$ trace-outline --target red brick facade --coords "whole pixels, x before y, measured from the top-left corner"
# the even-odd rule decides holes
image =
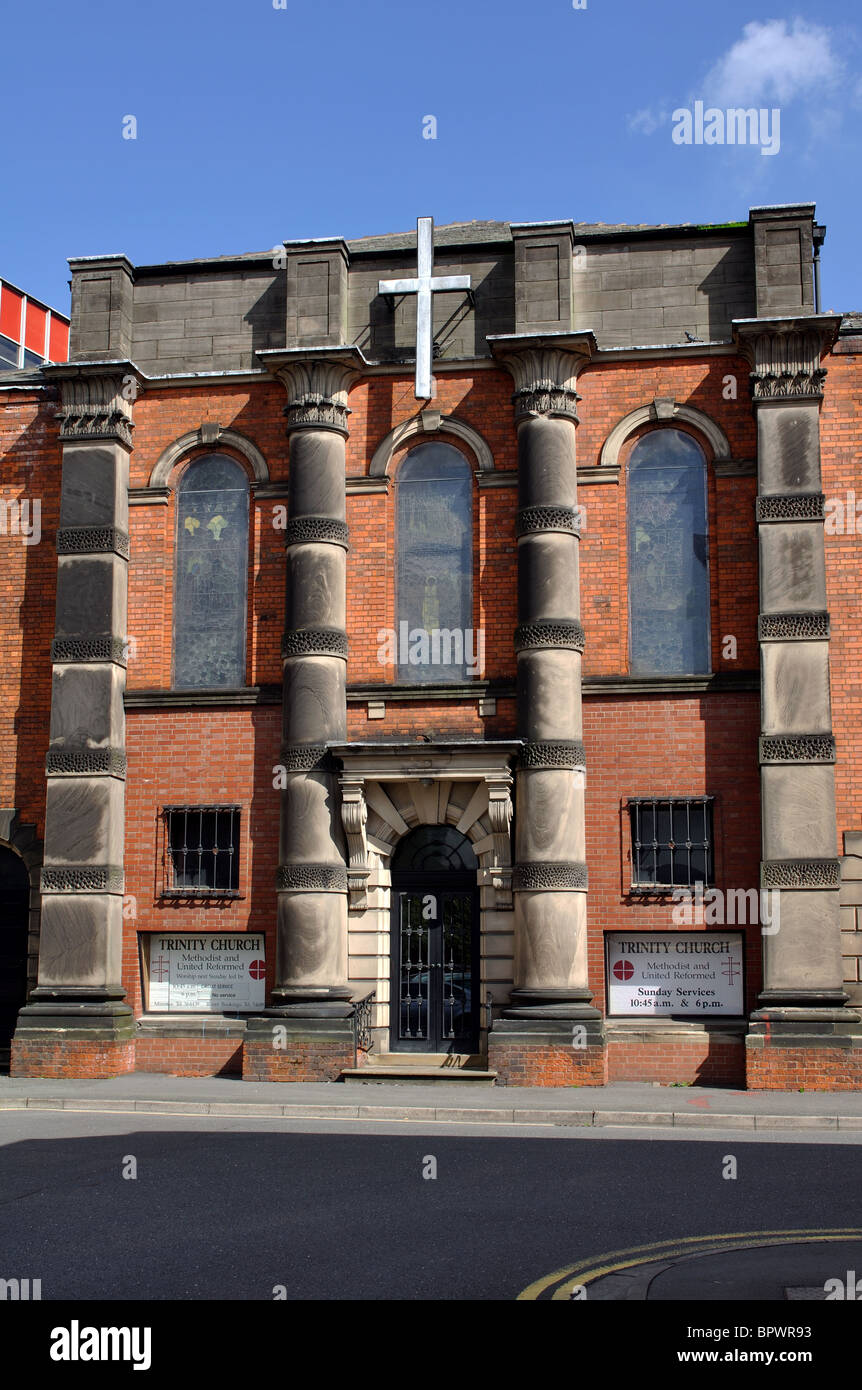
[[[713,796],[717,889],[756,889],[760,871],[758,560],[755,515],[757,437],[748,384],[750,364],[731,350],[592,361],[578,376],[582,620],[586,634],[583,676],[590,984],[596,1006],[605,1013],[605,932],[673,931],[672,900],[632,896],[626,803],[629,796]],[[284,509],[287,501],[288,457],[282,386],[268,378],[221,381],[148,384],[135,404],[130,483],[123,986],[137,1018],[145,1012],[141,943],[153,932],[260,932],[266,937],[267,1000],[276,980],[275,878],[279,860],[279,803],[281,640],[285,625]],[[496,486],[473,485],[473,625],[485,633],[485,681],[498,690],[494,712],[480,712],[478,696],[407,698],[393,686],[397,671],[378,662],[379,632],[396,626],[396,490],[361,488],[380,441],[418,414],[410,369],[365,377],[351,390],[347,463],[348,740],[503,740],[517,737],[513,632],[517,623],[516,506],[517,435],[510,374],[490,365],[437,366],[436,410],[477,432],[492,455]],[[707,457],[712,670],[725,681],[716,688],[628,689],[627,463],[637,439],[665,422],[694,435]],[[163,496],[149,491],[153,469],[164,451],[209,423],[242,436],[266,461],[268,485],[253,488],[249,539],[246,693],[224,704],[171,698],[177,481],[191,460],[214,449],[198,442],[177,459]],[[5,658],[0,679],[0,804],[44,834],[46,749],[48,744],[61,455],[54,420],[56,390],[6,389],[0,380],[0,438],[5,495],[41,499],[41,545],[3,535],[0,620]],[[833,1049],[743,1048],[742,1038],[693,1032],[686,1041],[648,1043],[612,1038],[608,1048],[521,1047],[490,1035],[489,1064],[508,1085],[597,1085],[609,1079],[777,1087],[859,1086],[857,1054]],[[862,516],[862,409],[853,337],[830,353],[821,421],[823,485],[827,498],[859,492],[858,528],[826,536],[839,835],[862,828],[862,793],[854,773],[862,754],[862,612],[858,578]],[[134,1069],[189,1075],[240,1074],[255,1081],[333,1079],[354,1061],[354,1048],[337,1041],[296,1041],[285,1054],[258,1040],[171,1038],[167,1030],[120,1045],[15,1043],[12,1068],[20,1075],[107,1075]],[[163,896],[163,806],[173,803],[240,805],[242,895],[223,902],[174,900]],[[609,434],[630,413],[661,400],[681,402],[713,423],[728,441],[730,469],[692,418],[642,423],[623,441],[617,470],[600,471]],[[745,1013],[753,1011],[762,983],[760,925],[746,925]],[[369,719],[368,687],[378,687],[386,715]],[[395,448],[389,474],[419,440],[416,433]],[[241,463],[254,483],[246,454],[228,442],[216,447]],[[477,472],[479,462],[464,439],[446,436]]]

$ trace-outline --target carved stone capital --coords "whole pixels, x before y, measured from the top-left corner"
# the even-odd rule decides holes
[[[770,494],[756,497],[756,520],[758,524],[765,524],[774,522],[823,521],[825,517],[825,495],[819,493]]]
[[[117,527],[68,527],[57,530],[56,545],[58,555],[93,554],[116,554],[125,559],[129,559],[130,545],[128,533]]]
[[[367,881],[370,875],[366,829],[368,810],[366,801],[364,780],[345,775],[339,778],[342,793],[341,812],[348,848],[348,866],[347,873],[349,910],[361,911],[367,907]]]
[[[836,745],[834,736],[830,734],[805,734],[761,735],[759,742],[759,760],[762,765],[784,763],[821,763],[834,764],[836,760]]]
[[[577,404],[579,397],[576,388],[577,375],[592,354],[594,343],[591,334],[565,335],[564,342],[554,342],[552,338],[488,338],[494,355],[512,374],[516,387],[512,398],[517,421],[538,416],[544,416],[569,419],[577,423]]]
[[[348,641],[346,633],[339,629],[292,629],[285,632],[282,642],[282,656],[284,660],[298,656],[332,656],[347,660],[348,652]]]
[[[127,361],[114,363],[61,364],[43,369],[47,378],[58,386],[61,404],[56,413],[60,421],[60,440],[116,440],[131,448],[133,427],[133,405],[142,386],[142,376],[133,363]]]
[[[758,638],[759,642],[830,640],[830,620],[829,613],[825,611],[812,611],[810,612],[782,612],[758,615]]]
[[[276,886],[278,892],[309,891],[343,893],[347,888],[347,878],[346,871],[342,866],[316,863],[283,864],[278,867]]]
[[[781,860],[765,861],[761,862],[761,884],[762,888],[789,889],[838,889],[840,885],[840,860],[836,859]]]
[[[124,894],[124,874],[122,866],[112,865],[83,865],[79,866],[66,865],[43,867],[41,875],[41,893],[105,893],[119,895]]]
[[[587,766],[583,740],[548,740],[544,741],[525,742],[519,753],[518,766],[523,769],[556,769],[573,770]]]
[[[330,773],[336,770],[336,762],[325,745],[283,745],[281,751],[281,763],[286,773],[302,773],[319,772]]]
[[[69,749],[60,747],[48,750],[46,757],[46,776],[73,776],[78,777],[107,776],[125,780],[127,765],[126,755],[124,749],[111,747],[90,749],[84,748]]]
[[[575,508],[565,507],[534,506],[519,509],[516,518],[516,534],[519,538],[526,535],[550,532],[563,532],[580,536],[580,517]]]
[[[516,865],[514,869],[514,890],[522,892],[545,890],[550,891],[586,891],[588,887],[588,874],[586,864],[581,862],[566,863],[548,862],[543,861]]]
[[[313,542],[331,543],[348,550],[348,528],[345,522],[331,518],[319,516],[302,516],[288,520],[285,532],[285,545],[290,546]]]
[[[366,361],[358,348],[347,347],[336,349],[261,352],[259,356],[271,372],[282,382],[287,394],[287,404],[284,409],[288,432],[302,428],[333,431],[346,436],[348,432],[348,417],[350,413],[347,403],[349,389],[360,376]]]
[[[750,376],[752,395],[755,401],[791,398],[822,398],[826,371],[821,365],[821,358],[831,345],[837,333],[840,319],[831,315],[797,319],[744,321],[734,324],[736,341],[742,354],[753,367]]]
[[[560,619],[521,624],[517,627],[514,640],[516,652],[527,650],[558,647],[571,649],[583,653],[585,643],[585,635],[583,626],[578,620]]]

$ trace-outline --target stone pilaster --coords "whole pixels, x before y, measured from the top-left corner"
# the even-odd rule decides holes
[[[518,537],[518,626],[514,637],[517,656],[518,734],[524,741],[516,774],[514,894],[515,932],[515,987],[502,1020],[495,1027],[496,1066],[505,1065],[498,1048],[545,1048],[558,1059],[562,1048],[571,1068],[584,1081],[603,1081],[602,1031],[599,1011],[591,1006],[587,946],[587,869],[585,861],[584,754],[582,738],[581,669],[584,635],[580,620],[577,490],[575,443],[577,408],[576,377],[593,350],[591,334],[493,339],[493,351],[513,374],[519,462]],[[542,1068],[528,1067],[527,1081],[540,1085]]]
[[[56,541],[58,561],[50,738],[46,765],[47,785],[38,984],[20,1017],[13,1045],[13,1069],[17,1075],[105,1075],[133,1069],[134,1018],[121,983],[126,744],[124,712],[128,570],[128,484],[133,405],[141,381],[129,362],[100,362],[50,367],[45,374],[58,385],[61,403],[58,413],[63,451],[60,520]]]
[[[345,441],[348,433],[347,394],[363,359],[355,348],[269,352],[263,355],[270,370],[282,381],[287,393],[286,417],[289,440],[288,516],[286,538],[287,599],[283,654],[283,741],[281,762],[285,770],[281,799],[276,979],[268,1018],[251,1021],[243,1075],[263,1076],[261,1058],[254,1059],[276,1019],[290,1033],[286,1054],[324,1046],[321,1077],[352,1063],[351,990],[347,983],[347,849],[341,815],[337,765],[326,745],[346,740],[346,557],[347,553]],[[264,1069],[269,1076],[290,1076],[270,1057]],[[308,1079],[316,1065],[310,1061],[302,1070],[302,1079]],[[339,1038],[351,1055],[345,1061],[338,1049]]]
[[[756,1085],[771,1085],[762,1049],[850,1046],[845,1030],[859,1021],[847,1008],[842,975],[834,767],[836,754],[831,721],[829,646],[819,420],[825,373],[820,361],[836,335],[839,320],[825,316],[737,323],[738,345],[752,365],[751,386],[758,433],[758,494],[756,504],[760,578],[761,736],[760,740],[762,853],[761,888],[779,891],[778,931],[763,934],[763,988],[749,1034],[749,1058]]]

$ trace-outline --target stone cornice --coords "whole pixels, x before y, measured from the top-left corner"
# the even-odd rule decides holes
[[[57,364],[43,369],[45,375],[59,390],[61,404],[57,412],[61,440],[105,440],[118,441],[132,448],[133,406],[144,380],[143,375],[133,362],[125,360]]]
[[[339,348],[273,349],[263,350],[256,354],[273,376],[282,382],[287,394],[288,401],[284,411],[288,432],[302,427],[333,431],[346,436],[348,432],[347,420],[350,413],[347,403],[349,389],[360,377],[367,366],[366,359],[358,347],[344,346]]]
[[[841,316],[815,315],[789,318],[738,320],[733,323],[734,339],[741,353],[752,366],[750,377],[753,398],[756,402],[792,398],[821,398],[826,371],[821,365],[821,359],[835,341],[841,324]]]
[[[592,332],[541,335],[525,334],[487,337],[494,358],[510,371],[515,383],[513,398],[516,421],[535,416],[545,416],[577,420],[577,402],[579,398],[575,385],[578,374],[596,351],[596,342]]]

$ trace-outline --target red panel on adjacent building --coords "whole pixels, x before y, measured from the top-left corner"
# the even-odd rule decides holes
[[[25,347],[43,357],[45,349],[45,339],[47,312],[45,308],[30,300],[27,305],[26,314]]]
[[[49,360],[56,363],[68,361],[69,334],[69,324],[52,314],[49,332]]]
[[[4,284],[0,296],[0,333],[12,339],[16,342],[20,342],[21,309],[23,296]]]

